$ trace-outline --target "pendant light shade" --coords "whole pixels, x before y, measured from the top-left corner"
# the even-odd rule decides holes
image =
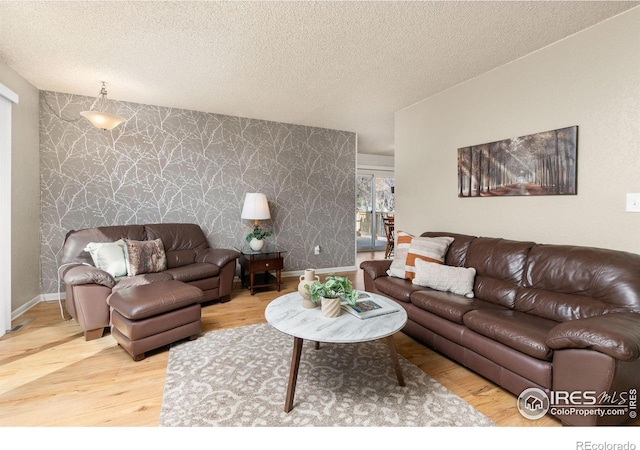
[[[126,120],[119,116],[105,112],[107,104],[107,94],[105,82],[102,82],[102,87],[99,93],[99,97],[94,103],[89,111],[84,111],[79,114],[86,118],[97,128],[104,130],[111,130]],[[96,110],[93,110],[95,106]]]

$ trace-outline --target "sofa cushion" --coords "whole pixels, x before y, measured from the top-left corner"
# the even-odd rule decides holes
[[[553,351],[546,345],[546,338],[550,330],[554,328],[559,323],[533,315],[511,310],[485,309],[478,309],[466,313],[463,318],[463,323],[470,329],[482,335],[535,358],[551,362]]]
[[[89,252],[95,266],[96,267],[107,272],[114,277],[124,276],[127,272],[124,248],[125,242],[121,239],[114,242],[101,243],[91,242],[86,246],[85,251]]]
[[[474,297],[473,289],[476,271],[474,268],[454,267],[439,264],[435,264],[420,260],[415,260],[416,270],[415,276],[412,281],[413,284],[445,292],[449,292],[470,298]]]
[[[164,251],[163,242],[159,239],[148,241],[136,241],[125,239],[125,248],[127,271],[127,276],[133,276],[141,274],[165,271],[167,267],[166,256]]]
[[[66,235],[61,258],[61,264],[73,262],[92,264],[91,256],[85,249],[88,244],[92,242],[98,243],[107,242],[114,242],[120,239],[145,240],[144,226],[140,225],[125,225],[123,226],[109,226],[69,231]]]
[[[561,293],[540,289],[522,288],[518,290],[515,308],[518,311],[561,322],[603,315],[616,310],[608,304],[586,296]]]
[[[559,245],[535,245],[530,253],[522,286],[519,290],[515,306],[517,310],[525,312],[561,322],[623,311],[640,312],[640,279],[637,275],[640,271],[640,258],[635,254],[605,249]]]
[[[466,313],[478,309],[490,308],[491,309],[505,309],[505,308],[490,302],[483,301],[476,298],[469,298],[455,294],[427,289],[428,290],[417,291],[411,294],[410,299],[411,303],[417,307],[451,321],[459,324],[463,324],[463,318]]]
[[[474,291],[476,297],[510,308],[514,307],[517,289],[523,277],[528,254],[535,244],[531,242],[512,241],[498,238],[490,238],[480,237],[471,241],[468,248],[466,259],[466,266],[476,268]]]
[[[184,282],[197,280],[217,276],[220,272],[219,267],[215,265],[206,263],[194,263],[189,265],[168,269],[164,272],[171,275],[174,280],[182,281]]]
[[[466,267],[466,256],[470,243],[477,237],[469,235],[444,232],[425,232],[420,235],[423,237],[453,237],[454,241],[450,244],[445,257],[445,264],[449,266]]]
[[[410,303],[410,297],[413,292],[426,289],[426,288],[418,286],[412,284],[411,281],[395,277],[387,276],[385,277],[381,277],[374,280],[375,287],[382,293],[391,297],[396,300],[408,303]]]
[[[194,262],[197,253],[210,247],[204,233],[199,225],[187,223],[164,223],[160,224],[148,224],[144,226],[148,240],[160,239],[163,243],[165,252],[167,256],[167,267],[171,268],[190,264]]]
[[[195,250],[186,249],[184,250],[165,251],[166,256],[167,260],[167,267],[172,268],[184,266],[191,264],[195,262],[196,254]]]

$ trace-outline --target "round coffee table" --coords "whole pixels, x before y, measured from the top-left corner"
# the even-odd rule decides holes
[[[303,342],[305,340],[315,341],[317,350],[320,342],[329,343],[347,344],[365,342],[381,339],[385,339],[390,351],[391,360],[400,386],[405,385],[393,338],[393,334],[401,330],[407,322],[407,315],[404,309],[393,301],[377,294],[367,293],[376,302],[396,307],[398,311],[391,313],[366,319],[360,319],[344,311],[337,318],[328,318],[323,316],[319,307],[310,309],[302,307],[302,298],[298,291],[278,297],[265,308],[265,317],[268,323],[278,330],[294,338],[291,365],[285,402],[284,411],[288,413],[292,409]]]

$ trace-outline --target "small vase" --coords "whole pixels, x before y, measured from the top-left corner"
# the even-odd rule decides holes
[[[333,318],[340,316],[341,312],[341,298],[334,298],[330,299],[321,297],[321,308],[323,316]]]
[[[307,285],[311,286],[314,281],[319,281],[319,277],[315,275],[315,269],[306,269],[304,274],[299,277],[300,281],[298,287],[298,291],[302,298],[303,307],[308,308],[315,308],[317,305],[313,302],[310,299],[309,291],[304,287]]]
[[[311,309],[316,308],[318,305],[309,299],[308,299],[304,297],[302,299],[302,305],[304,308]]]
[[[249,244],[252,250],[257,251],[261,251],[264,246],[264,240],[260,239],[252,238]]]

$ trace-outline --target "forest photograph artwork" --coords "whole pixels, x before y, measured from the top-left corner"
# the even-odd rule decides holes
[[[577,125],[555,130],[458,149],[458,197],[516,196],[557,195],[575,195],[577,187]]]

